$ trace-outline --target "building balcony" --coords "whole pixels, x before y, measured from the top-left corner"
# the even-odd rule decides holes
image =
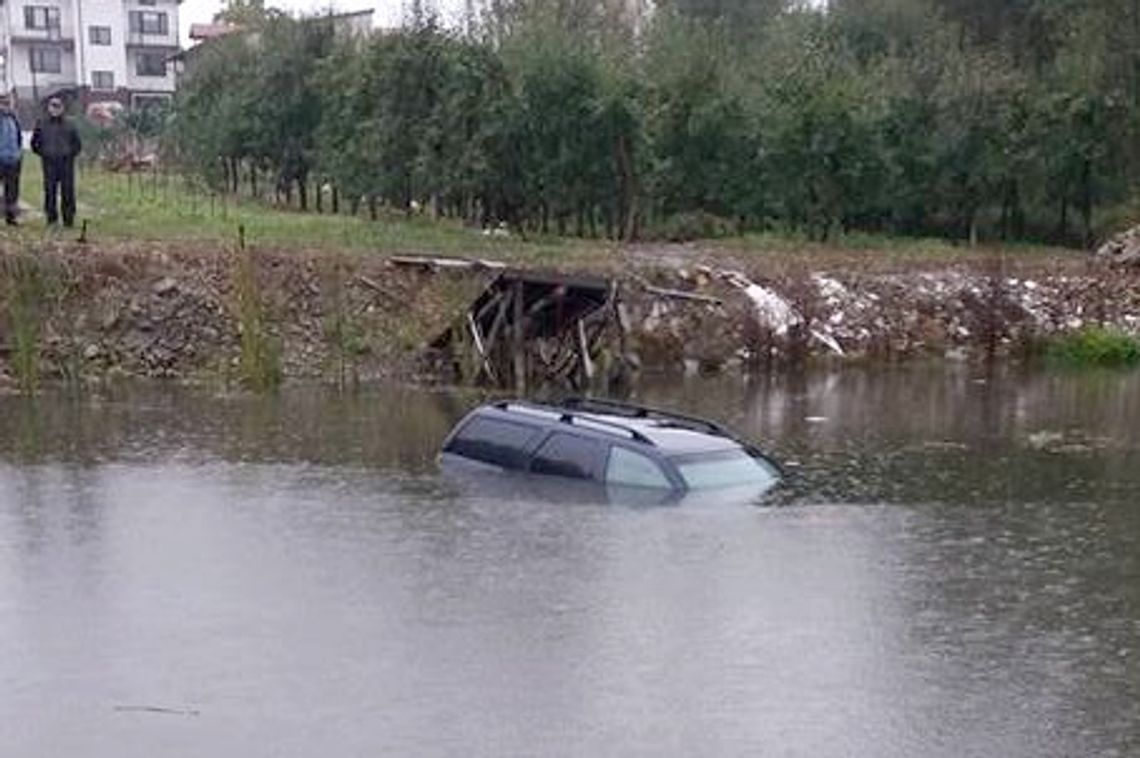
[[[73,37],[64,34],[58,29],[37,30],[25,29],[14,30],[8,39],[11,45],[25,45],[38,46],[49,45],[62,47],[68,50],[74,49],[75,41]]]
[[[172,53],[177,52],[180,48],[176,34],[144,34],[133,32],[127,35],[124,43],[127,48],[162,50]]]
[[[181,49],[177,44],[167,41],[146,42],[142,43],[127,41],[124,46],[129,50],[149,50],[159,52],[165,52],[171,55],[178,53]]]

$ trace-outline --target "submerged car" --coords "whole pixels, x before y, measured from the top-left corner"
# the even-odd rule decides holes
[[[555,405],[506,400],[478,407],[461,420],[444,441],[441,456],[442,464],[484,471],[510,471],[564,478],[601,484],[608,488],[648,490],[677,496],[700,491],[730,489],[763,492],[775,485],[782,476],[780,467],[764,453],[714,422],[666,411],[611,401],[575,398]]]

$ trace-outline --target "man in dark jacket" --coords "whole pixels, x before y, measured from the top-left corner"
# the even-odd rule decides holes
[[[81,142],[76,127],[64,115],[63,101],[58,97],[51,97],[47,104],[47,117],[36,124],[32,139],[32,150],[42,158],[45,197],[44,208],[47,223],[52,226],[58,221],[57,196],[61,206],[63,223],[67,227],[73,227],[76,209],[75,192],[75,159],[81,151]]]
[[[3,186],[4,215],[7,225],[15,225],[17,221],[22,157],[22,133],[20,125],[12,109],[10,97],[5,94],[0,94],[0,182]]]

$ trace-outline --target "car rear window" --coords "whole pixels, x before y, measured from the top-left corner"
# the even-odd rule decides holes
[[[532,472],[585,479],[593,478],[597,461],[602,451],[600,443],[594,440],[555,432],[536,452],[531,468]]]
[[[673,461],[690,489],[703,489],[742,486],[771,486],[781,477],[777,468],[762,458],[753,456],[743,449],[696,454],[675,457]]]
[[[476,417],[463,426],[447,446],[446,451],[484,462],[513,469],[524,468],[528,457],[527,452],[541,431],[538,428],[508,421]]]

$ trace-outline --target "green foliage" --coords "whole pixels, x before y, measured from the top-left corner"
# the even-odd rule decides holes
[[[1055,339],[1047,345],[1046,354],[1048,360],[1062,365],[1084,367],[1116,367],[1133,366],[1140,363],[1140,340],[1130,335],[1115,331],[1098,327],[1091,327]]]
[[[83,150],[79,160],[90,165],[112,152],[117,141],[118,135],[116,129],[112,126],[104,126],[85,117],[75,118],[75,124],[83,145]]]
[[[216,187],[236,191],[240,177],[267,171],[282,186],[305,192],[310,175],[336,188],[352,213],[365,203],[374,219],[384,206],[406,213],[418,208],[487,227],[506,222],[516,230],[627,238],[707,213],[747,230],[782,229],[820,241],[855,232],[940,236],[963,240],[1036,240],[1087,244],[1140,195],[1140,8],[1101,0],[1020,0],[1007,4],[968,0],[835,0],[825,8],[776,0],[669,0],[646,18],[618,0],[508,0],[491,4],[481,19],[470,17],[466,36],[443,28],[416,3],[406,28],[363,40],[336,39],[330,22],[286,18],[253,1],[230,8],[253,16],[247,31],[202,45],[191,64],[168,129],[184,159]]]
[[[214,21],[227,23],[247,27],[260,25],[274,18],[278,18],[283,15],[281,11],[271,7],[267,8],[263,0],[226,0],[224,9],[214,15]]]
[[[244,231],[235,256],[232,274],[240,334],[239,370],[243,384],[257,392],[264,392],[277,388],[282,378],[280,348],[267,325],[265,306],[257,281],[255,261],[251,251],[244,246]]]
[[[42,345],[42,326],[45,319],[45,308],[49,292],[48,278],[39,261],[32,255],[17,254],[5,257],[0,273],[6,286],[7,320],[11,343],[11,360],[21,392],[33,393],[39,387],[40,354]]]
[[[347,386],[350,373],[354,383],[358,380],[357,369],[357,360],[369,351],[366,330],[349,302],[348,279],[351,274],[347,261],[339,256],[331,256],[323,268],[321,285],[324,315],[322,320],[324,337],[330,353],[330,361],[336,377],[338,387],[343,389]]]

